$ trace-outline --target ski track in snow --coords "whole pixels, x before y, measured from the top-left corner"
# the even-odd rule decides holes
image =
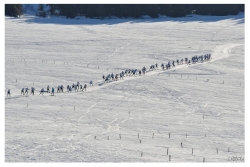
[[[178,70],[178,69],[192,67],[197,65],[204,64],[222,59],[226,58],[230,56],[231,49],[238,46],[242,46],[243,45],[235,44],[229,44],[225,45],[217,46],[212,54],[212,59],[209,61],[201,63],[192,64],[188,65],[184,64],[180,65],[176,65],[176,66],[177,67],[166,70],[164,70],[158,69],[154,71],[151,71],[147,70],[147,73],[146,71],[145,76],[127,76],[122,79],[116,81],[112,81],[107,83],[105,83],[100,80],[96,81],[96,83],[102,83],[102,86],[94,86],[87,88],[87,91],[85,92],[90,92],[98,90],[109,86],[113,84],[116,84],[128,81],[130,80],[139,79],[142,77],[149,77],[153,75],[164,73],[169,73],[167,72]],[[71,91],[73,92],[69,93],[64,92],[63,95],[73,95],[76,93],[84,93],[80,91],[75,92]],[[29,96],[24,96],[18,95],[20,96],[14,96],[10,98],[5,98],[5,100],[15,98],[27,97]],[[57,96],[61,95],[62,94],[57,94]],[[90,112],[89,109],[88,112]]]
[[[216,22],[188,22],[177,21],[149,22],[145,21],[132,23],[125,23],[106,25],[99,21],[101,25],[58,25],[62,34],[56,38],[52,37],[58,33],[53,30],[56,26],[51,24],[33,24],[30,28],[36,32],[42,28],[41,35],[27,33],[27,39],[22,36],[18,36],[16,19],[6,18],[6,78],[7,84],[12,90],[24,85],[30,85],[34,80],[29,79],[29,74],[36,76],[36,87],[41,87],[41,83],[45,84],[66,83],[74,79],[68,72],[73,72],[77,78],[87,79],[95,77],[94,86],[87,87],[87,91],[56,93],[54,97],[47,94],[43,95],[28,96],[16,95],[5,99],[5,134],[5,162],[168,162],[169,155],[173,156],[171,162],[201,162],[205,156],[207,162],[227,162],[228,157],[235,156],[244,156],[245,152],[244,143],[244,102],[242,102],[244,86],[237,84],[244,81],[242,63],[239,58],[244,58],[244,35],[241,31],[243,26],[237,27],[237,19],[233,20],[229,19]],[[133,68],[142,66],[149,67],[150,63],[164,63],[171,58],[188,57],[203,53],[211,53],[212,59],[207,62],[188,65],[178,65],[174,68],[167,70],[158,69],[153,71],[148,70],[144,76],[128,76],[116,81],[105,83],[96,76],[103,73],[115,73],[128,68]],[[25,32],[30,23],[21,18],[20,23],[21,33]],[[35,58],[44,53],[44,66]],[[19,70],[26,73],[17,76],[14,70]],[[119,38],[125,31],[128,35],[123,39]],[[43,32],[49,32],[52,36],[46,36]],[[28,49],[32,55],[25,56]],[[51,52],[42,52],[49,47]],[[96,68],[103,59],[101,68]],[[176,75],[191,76],[181,78]],[[192,78],[199,74],[198,80]],[[35,69],[28,66],[31,62]],[[191,154],[191,148],[194,148],[194,154]],[[13,78],[17,78],[19,82],[13,81]],[[179,147],[182,141],[184,147]],[[65,50],[64,46],[71,46]],[[236,63],[231,70],[232,63]],[[42,74],[41,81],[38,74]],[[73,31],[71,37],[68,33]],[[195,24],[197,29],[192,29]],[[125,59],[120,61],[120,56]],[[30,107],[25,107],[28,102]],[[219,153],[215,154],[218,147]],[[42,38],[30,38],[34,36]],[[85,52],[82,58],[81,52]],[[206,88],[212,88],[208,92]],[[236,89],[240,93],[235,93]]]

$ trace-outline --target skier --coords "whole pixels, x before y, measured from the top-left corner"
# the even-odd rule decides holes
[[[57,89],[57,94],[59,92],[60,94],[60,86],[58,86]]]
[[[90,86],[93,86],[93,82],[91,80],[90,82]]]
[[[44,92],[44,88],[42,88],[39,95],[42,94],[42,96]]]
[[[123,79],[123,73],[120,73],[120,79]]]
[[[25,94],[28,94],[28,89],[29,91],[28,86],[25,90]]]
[[[114,74],[112,72],[111,77],[113,81],[114,79]]]
[[[62,84],[60,88],[63,93],[63,88],[64,88]]]
[[[10,89],[8,89],[7,94],[7,98],[9,96],[10,98]]]
[[[102,76],[103,80],[105,80],[105,76],[104,75]]]
[[[52,86],[51,97],[53,93],[53,97],[54,95],[54,88]]]
[[[50,93],[50,88],[48,84],[47,88],[47,92]]]
[[[175,67],[175,61],[172,62],[173,67]]]
[[[86,89],[87,85],[85,83],[84,88],[86,92]]]
[[[107,77],[106,76],[105,82],[109,82],[109,78]]]
[[[80,82],[78,80],[77,85],[77,89],[79,89]]]
[[[142,69],[143,75],[145,75],[146,68],[144,66]]]
[[[22,88],[21,92],[21,96],[23,94],[24,96],[24,88]]]
[[[32,86],[31,89],[31,94],[35,95],[34,94],[34,90],[35,90]]]
[[[171,65],[170,60],[168,63],[168,69],[170,69]]]
[[[132,73],[135,77],[136,71],[137,70],[134,70],[133,69]]]
[[[162,62],[161,67],[164,71],[164,64]]]
[[[181,62],[181,64],[183,64],[183,60],[184,61],[182,57]]]
[[[81,89],[83,92],[83,88],[81,83],[80,87],[80,91]]]

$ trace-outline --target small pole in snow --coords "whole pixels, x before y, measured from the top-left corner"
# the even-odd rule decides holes
[[[182,75],[181,73],[181,77],[182,79]]]
[[[120,139],[121,141],[121,134],[119,134]]]
[[[228,148],[228,153],[229,151],[229,146]]]
[[[138,140],[139,138],[139,132],[138,134]]]
[[[192,155],[193,153],[193,147],[192,149]]]
[[[75,110],[75,105],[74,107],[74,112]]]
[[[170,132],[169,134],[169,139],[170,137]]]
[[[203,121],[204,119],[204,113],[203,115]]]
[[[218,155],[218,148],[216,148],[217,152]]]
[[[223,83],[224,85],[224,81],[223,79]]]
[[[27,109],[28,107],[28,102],[27,104]]]
[[[187,135],[186,133],[186,137],[187,139]]]
[[[167,149],[167,156],[168,154],[168,147]]]
[[[171,155],[169,155],[169,161],[171,161]]]
[[[205,162],[205,158],[203,158],[203,164]]]
[[[141,153],[141,158],[143,155],[143,153]]]
[[[206,133],[205,136],[206,138]]]
[[[139,140],[140,142],[141,145],[141,139]]]
[[[181,143],[181,147],[183,147],[182,142]]]
[[[96,135],[95,138],[96,140]]]
[[[154,134],[153,132],[152,138],[154,138]]]
[[[17,78],[16,81],[17,83]]]

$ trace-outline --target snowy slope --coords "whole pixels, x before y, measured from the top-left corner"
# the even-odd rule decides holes
[[[150,19],[110,19],[102,20],[82,18],[78,20],[52,17],[41,18],[30,15],[25,15],[18,19],[5,16],[5,89],[11,89],[11,98],[5,97],[5,162],[168,162],[171,154],[171,162],[203,162],[205,157],[205,162],[243,162],[239,161],[232,161],[231,157],[245,157],[244,90],[244,15],[240,14],[236,16],[217,17],[205,16],[197,16],[172,19],[168,18]],[[110,73],[119,73],[125,69],[141,69],[144,65],[148,69],[150,65],[165,63],[169,61],[208,53],[212,53],[212,60],[208,62],[190,65],[181,65],[173,69],[164,71],[160,70],[149,72],[144,76],[126,77],[122,80],[110,83],[103,83],[101,77]],[[87,92],[55,93],[54,97],[48,94],[20,96],[21,88],[34,86],[37,91],[49,85],[55,87],[59,85],[72,85],[78,81],[88,84]],[[90,80],[94,82],[93,88],[88,85]]]

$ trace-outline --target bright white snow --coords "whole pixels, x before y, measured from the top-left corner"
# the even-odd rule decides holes
[[[196,16],[183,18],[135,19],[110,19],[102,20],[82,18],[69,20],[62,17],[41,18],[28,15],[18,18],[5,17],[5,90],[11,89],[11,98],[5,98],[5,162],[169,162],[169,154],[172,162],[203,162],[205,157],[205,162],[243,162],[239,161],[227,161],[233,157],[245,157],[244,88],[244,40],[244,15],[218,17],[204,16]],[[164,71],[160,70],[149,72],[145,76],[125,77],[115,82],[102,84],[102,74],[119,73],[125,69],[141,69],[144,65],[148,70],[150,65],[165,63],[169,61],[207,53],[212,53],[212,60],[205,63],[178,66],[174,69]],[[21,88],[34,86],[37,91],[49,85],[55,87],[62,84],[66,87],[78,81],[89,84],[86,92],[56,93],[54,97],[47,94],[38,96],[39,92],[34,95],[21,96]],[[94,87],[89,86],[90,79],[94,82]]]

